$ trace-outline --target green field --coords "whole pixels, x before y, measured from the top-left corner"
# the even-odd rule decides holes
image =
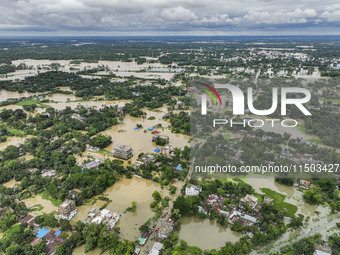
[[[34,211],[40,211],[44,208],[41,204],[37,204],[33,206],[30,208]]]
[[[26,105],[38,104],[42,103],[38,100],[27,100],[19,102],[15,105],[23,106]]]
[[[25,136],[25,132],[22,130],[15,129],[11,129],[10,132],[13,136],[17,136],[20,137]]]
[[[7,235],[12,234],[10,233],[18,232],[20,228],[20,224],[16,224],[18,225],[15,225],[11,227],[7,230],[4,232],[4,236]]]
[[[296,212],[298,208],[297,207],[297,206],[284,202],[284,200],[286,197],[286,196],[270,189],[266,188],[262,188],[260,189],[264,194],[265,196],[270,198],[274,199],[274,207],[277,209],[283,211],[281,210],[286,209],[287,211],[286,216],[293,217]]]
[[[57,200],[52,198],[50,194],[46,191],[44,191],[41,193],[40,194],[43,199],[51,201],[51,203],[55,206],[59,206],[62,202],[63,201]]]
[[[304,134],[310,137],[310,142],[316,144],[323,144],[322,140],[321,140],[318,136],[307,133],[305,128],[304,124],[298,124],[296,128]]]

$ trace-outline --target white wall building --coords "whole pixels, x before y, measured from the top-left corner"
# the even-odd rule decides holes
[[[194,185],[190,185],[190,184],[186,186],[185,192],[186,196],[195,196],[200,195],[198,194],[202,191],[202,187]]]

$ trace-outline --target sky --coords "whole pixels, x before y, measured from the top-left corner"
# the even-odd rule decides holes
[[[101,36],[134,36],[199,35],[204,36],[221,35],[340,35],[340,2],[332,0],[204,0],[0,0],[0,36]]]

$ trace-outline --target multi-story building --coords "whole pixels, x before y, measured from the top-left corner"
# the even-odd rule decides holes
[[[118,158],[124,159],[126,160],[132,157],[133,156],[132,152],[132,148],[128,146],[124,145],[116,145],[114,148],[114,150],[113,155]]]
[[[71,200],[67,199],[59,206],[58,207],[59,216],[60,218],[69,220],[73,218],[77,213],[76,205],[74,200]]]

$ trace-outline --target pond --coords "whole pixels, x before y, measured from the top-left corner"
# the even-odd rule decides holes
[[[48,213],[47,214],[58,210],[56,206],[53,205],[51,201],[47,200],[42,198],[41,195],[35,195],[37,196],[25,199],[24,199],[21,201],[25,203],[26,207],[30,208],[33,206],[39,205],[43,206],[42,210],[38,211],[33,211],[28,214],[30,214],[34,216],[36,216],[40,215],[44,213]]]
[[[202,249],[218,249],[224,246],[227,241],[234,243],[238,241],[241,236],[241,233],[235,232],[230,230],[230,228],[223,227],[218,224],[214,221],[211,221],[207,219],[200,219],[196,217],[183,217],[181,220],[181,229],[179,235],[179,239],[183,239],[185,241],[191,246],[196,246]]]

